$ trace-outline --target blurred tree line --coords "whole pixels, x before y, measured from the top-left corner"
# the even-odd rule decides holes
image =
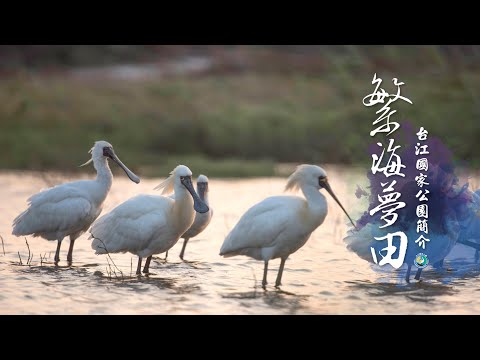
[[[169,163],[188,160],[205,167],[218,165],[216,175],[270,175],[260,169],[276,162],[365,163],[371,161],[366,149],[373,140],[369,135],[376,110],[362,106],[362,98],[374,90],[371,82],[374,72],[384,80],[383,87],[391,93],[395,90],[391,81],[394,76],[405,82],[402,93],[413,101],[414,105],[398,104],[398,121],[425,127],[448,144],[458,159],[475,165],[480,163],[476,148],[480,132],[480,65],[480,46],[412,46],[254,45],[246,46],[178,45],[2,45],[0,51],[0,145],[9,151],[0,152],[0,168],[72,169],[71,164],[85,162],[85,152],[94,140],[105,139],[120,147],[124,160],[155,170],[162,158]],[[146,77],[137,81],[127,81],[103,77],[103,69],[92,79],[73,77],[68,69],[119,64],[157,64],[160,69],[166,61],[174,61],[201,55],[209,60],[210,66],[197,73]]]

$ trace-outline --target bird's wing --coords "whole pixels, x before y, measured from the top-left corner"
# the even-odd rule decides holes
[[[66,199],[80,196],[81,197],[85,197],[86,193],[86,187],[82,185],[88,181],[76,181],[74,182],[66,183],[49,188],[43,190],[33,195],[27,200],[29,205],[33,207],[40,205],[47,202],[54,203],[60,202]]]
[[[54,197],[49,197],[45,196],[40,199],[35,199],[31,206],[14,220],[14,224],[13,235],[20,235],[39,234],[46,233],[51,234],[64,232],[81,231],[83,226],[89,226],[82,221],[89,217],[92,209],[91,202],[80,193],[71,192],[69,196],[53,193]]]
[[[118,206],[110,212],[98,219],[90,229],[91,237],[95,239],[92,243],[92,248],[99,253],[105,253],[105,248],[110,252],[123,252],[130,251],[134,253],[146,247],[149,242],[157,234],[163,231],[167,224],[167,218],[166,213],[172,200],[166,197],[160,196],[140,195],[126,201]]]
[[[304,201],[300,198],[285,196],[277,196],[268,198],[252,207],[243,215],[237,224],[227,236],[221,248],[220,254],[225,254],[247,248],[262,248],[274,246],[277,238],[289,225],[295,210],[300,206],[302,206]]]

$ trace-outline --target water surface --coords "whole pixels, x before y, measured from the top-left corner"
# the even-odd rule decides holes
[[[282,194],[285,183],[285,178],[264,178],[244,180],[228,180],[210,179],[210,201],[215,213],[210,226],[196,238],[189,240],[184,261],[179,260],[182,238],[171,251],[166,262],[160,254],[151,264],[151,276],[134,277],[137,258],[130,254],[111,254],[114,264],[104,255],[95,255],[86,234],[76,240],[73,267],[68,267],[66,261],[69,239],[63,243],[59,268],[52,265],[56,244],[39,238],[27,237],[32,259],[27,265],[29,252],[24,237],[16,238],[11,235],[11,222],[26,206],[26,199],[32,194],[51,185],[78,178],[53,174],[2,172],[0,176],[0,234],[4,239],[5,255],[0,243],[0,314],[468,314],[479,314],[480,267],[464,259],[472,255],[460,245],[456,251],[459,255],[446,262],[447,270],[438,273],[429,268],[423,272],[423,281],[407,284],[402,280],[403,270],[392,273],[375,271],[369,264],[347,250],[342,241],[347,229],[347,220],[343,213],[328,195],[329,213],[324,223],[312,235],[306,245],[288,259],[282,281],[284,285],[278,290],[273,287],[280,260],[270,261],[269,284],[265,292],[260,286],[263,270],[263,263],[244,257],[223,258],[218,255],[224,237],[248,208],[268,196]],[[363,201],[354,196],[356,185],[364,182],[361,172],[326,166],[332,187],[346,208],[356,217],[362,209]],[[159,194],[151,189],[163,179],[145,179],[137,186],[124,176],[117,175],[107,198],[103,214],[123,201],[139,193]]]

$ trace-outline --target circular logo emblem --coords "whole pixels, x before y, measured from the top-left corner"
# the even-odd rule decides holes
[[[422,269],[426,267],[429,263],[429,260],[427,255],[422,253],[418,253],[420,254],[417,254],[414,261],[414,265],[418,268]]]

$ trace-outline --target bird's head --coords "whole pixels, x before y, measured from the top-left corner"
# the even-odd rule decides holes
[[[170,174],[170,176],[163,182],[154,189],[163,189],[162,194],[167,194],[171,193],[175,189],[180,189],[185,188],[189,192],[192,197],[194,201],[194,210],[200,213],[205,213],[209,211],[209,207],[200,199],[198,195],[195,191],[193,187],[192,180],[192,172],[187,166],[183,165],[178,165]]]
[[[204,175],[200,175],[197,179],[197,190],[198,194],[203,201],[208,193],[208,177]]]
[[[287,183],[285,190],[294,190],[303,189],[308,187],[312,187],[319,190],[324,189],[329,193],[342,209],[349,219],[355,228],[355,224],[339,200],[334,193],[329,183],[326,171],[319,166],[313,165],[304,164],[297,167],[295,172],[288,178]]]
[[[93,161],[94,164],[102,159],[107,159],[109,158],[119,165],[125,172],[130,179],[132,181],[138,184],[140,182],[140,178],[136,175],[125,165],[121,161],[115,153],[111,144],[105,141],[96,141],[94,145],[89,152],[92,156],[90,160],[79,166],[84,166],[88,164]]]

